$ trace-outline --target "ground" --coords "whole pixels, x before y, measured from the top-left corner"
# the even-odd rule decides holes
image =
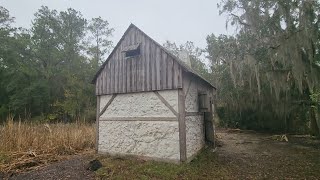
[[[320,141],[309,137],[294,137],[288,136],[289,142],[280,142],[281,137],[274,136],[252,132],[236,130],[220,130],[217,134],[218,143],[215,151],[207,149],[202,152],[190,163],[178,165],[132,158],[125,158],[93,155],[77,156],[73,157],[68,160],[52,164],[30,172],[12,175],[9,179],[129,179],[226,179],[320,179]],[[87,170],[87,165],[89,161],[96,158],[102,162],[103,167],[95,172]]]

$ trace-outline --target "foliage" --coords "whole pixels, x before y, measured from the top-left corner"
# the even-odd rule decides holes
[[[204,52],[205,54],[204,50],[199,48],[195,46],[193,42],[189,41],[186,42],[186,43],[179,46],[176,45],[176,44],[169,41],[166,41],[163,46],[171,52],[176,56],[179,57],[179,53],[182,51],[186,51],[188,54],[190,59],[191,67],[203,77],[208,80],[212,79],[208,69],[206,63],[205,65]]]
[[[97,67],[99,63],[103,63],[102,61],[105,54],[109,52],[109,51],[112,46],[112,42],[108,39],[112,34],[114,30],[113,28],[108,28],[109,24],[108,21],[104,20],[100,17],[96,18],[92,18],[92,19],[89,24],[88,29],[90,33],[90,37],[89,37],[92,42],[88,50],[88,53],[93,56],[94,62]]]
[[[223,0],[219,5],[221,13],[227,14],[229,18],[227,24],[237,28],[237,34],[233,36],[219,35],[221,36],[209,35],[207,38],[209,58],[212,63],[212,69],[214,80],[218,85],[218,106],[225,123],[246,128],[256,129],[292,131],[308,131],[308,123],[314,124],[312,118],[307,117],[311,112],[310,107],[313,103],[309,96],[319,87],[320,74],[319,57],[319,3],[315,1],[292,0],[288,1],[274,0],[263,1],[259,0],[248,1],[244,0]]]
[[[0,7],[0,39],[2,43],[0,45],[0,109],[0,119],[4,120],[7,115],[11,112],[17,118],[27,119],[41,117],[42,119],[71,121],[69,120],[82,118],[94,120],[95,108],[94,87],[90,83],[93,76],[99,66],[99,62],[89,53],[92,49],[91,44],[95,41],[84,41],[90,34],[90,32],[96,31],[100,35],[98,39],[101,44],[101,56],[109,50],[111,42],[108,38],[111,34],[113,29],[109,27],[107,21],[100,18],[94,18],[90,23],[84,18],[80,12],[70,8],[65,11],[58,12],[47,7],[43,6],[35,13],[31,29],[20,29],[11,28],[14,19],[4,7]]]

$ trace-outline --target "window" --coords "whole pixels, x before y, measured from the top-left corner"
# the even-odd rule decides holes
[[[199,104],[199,112],[209,112],[209,110],[210,102],[208,96],[205,92],[199,92],[198,96],[199,102],[198,100]]]
[[[140,54],[140,44],[133,44],[135,45],[128,46],[124,48],[123,52],[125,52],[125,58],[129,58],[137,56],[141,55]]]

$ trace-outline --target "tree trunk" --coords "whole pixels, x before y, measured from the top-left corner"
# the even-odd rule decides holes
[[[318,136],[320,135],[320,119],[319,119],[320,117],[318,109],[318,107],[311,107],[310,110],[310,114],[311,126],[310,124],[311,131],[311,135]]]
[[[320,133],[320,106],[318,106],[314,108],[315,116],[316,121],[318,129],[318,134],[317,134],[319,137]]]

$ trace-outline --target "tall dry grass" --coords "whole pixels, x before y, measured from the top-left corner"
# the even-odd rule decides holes
[[[6,169],[3,164],[11,164],[8,169],[16,168],[15,166],[21,167],[21,162],[25,162],[34,161],[34,158],[40,158],[39,162],[48,157],[57,159],[58,156],[62,156],[76,154],[93,150],[95,146],[95,127],[93,124],[81,123],[75,123],[65,124],[61,123],[53,124],[46,124],[22,122],[14,122],[12,118],[9,117],[6,123],[0,126],[0,170]],[[1,164],[1,156],[6,157],[10,160],[8,162],[3,161]],[[11,165],[17,163],[17,165]]]
[[[60,123],[56,124],[36,124],[24,122],[14,122],[11,118],[4,125],[0,126],[0,152],[24,152],[28,151],[39,152],[52,152],[58,154],[68,154],[74,152],[86,150],[94,148],[95,140],[95,130],[94,125],[90,124],[82,123],[76,123],[64,124]]]

